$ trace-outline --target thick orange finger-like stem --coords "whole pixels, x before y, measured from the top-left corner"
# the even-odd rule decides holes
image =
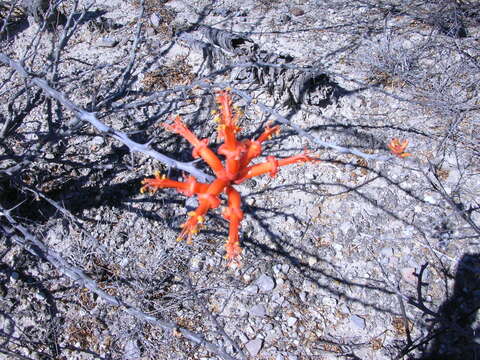
[[[241,159],[242,159],[246,149],[243,143],[237,142],[236,148],[230,149],[226,147],[226,144],[221,145],[218,150],[218,153],[224,155],[226,158],[226,175],[228,180],[232,180],[236,179],[241,168],[240,163]]]
[[[240,129],[237,124],[240,114],[239,110],[233,113],[232,108],[232,100],[230,94],[226,91],[220,91],[216,99],[219,104],[220,116],[217,120],[219,122],[218,131],[220,138],[224,138],[224,144],[218,149],[218,153],[226,157],[226,174],[229,179],[232,180],[237,177],[240,167],[239,162],[245,151],[243,144],[237,140],[236,135]]]
[[[228,91],[219,91],[216,100],[219,105],[220,113],[221,117],[220,119],[220,123],[228,127],[232,127],[236,126],[237,119],[234,115],[232,109],[232,99]]]
[[[205,220],[205,215],[208,211],[210,207],[209,207],[207,202],[200,202],[200,204],[195,211],[188,212],[189,219],[185,223],[181,225],[182,229],[176,240],[179,241],[186,239],[188,243],[192,243],[192,238],[198,233]]]
[[[230,182],[227,180],[218,178],[211,183],[208,188],[207,193],[213,195],[213,196],[217,196],[224,191],[226,186],[228,186]]]
[[[262,163],[253,165],[248,167],[243,171],[241,173],[238,180],[234,181],[237,185],[247,179],[267,173],[269,173],[272,178],[277,174],[279,167],[295,163],[304,162],[315,161],[317,160],[309,156],[305,153],[298,155],[278,160],[271,156],[267,157],[267,161]]]
[[[233,113],[232,108],[232,100],[230,94],[226,91],[220,91],[217,96],[216,100],[219,105],[220,113],[220,118],[217,118],[219,123],[218,130],[220,137],[224,139],[225,145],[228,149],[235,149],[237,144],[236,133],[240,130],[237,124],[240,113]]]
[[[182,226],[182,231],[177,238],[178,241],[185,239],[189,242],[191,242],[193,236],[198,233],[205,219],[205,215],[210,209],[218,207],[221,203],[219,195],[225,188],[228,184],[228,181],[220,179],[215,179],[208,187],[205,192],[199,193],[198,194],[199,205],[196,210],[189,213],[189,218]]]
[[[181,182],[169,179],[157,172],[154,178],[147,178],[142,181],[143,186],[140,190],[142,193],[149,190],[154,192],[158,189],[163,188],[175,188],[179,192],[185,195],[190,197],[197,194],[203,193],[207,191],[209,185],[203,183],[197,182],[195,178],[191,176],[187,177],[185,182]]]
[[[271,139],[272,135],[280,132],[280,126],[269,127],[268,124],[263,133],[255,140],[246,140],[244,143],[246,147],[245,155],[242,158],[240,164],[240,168],[243,169],[248,166],[249,163],[255,158],[261,155],[262,151],[262,143],[267,140]]]
[[[191,132],[188,128],[183,122],[180,116],[177,115],[173,120],[173,124],[169,124],[165,123],[163,125],[166,129],[170,131],[178,134],[185,138],[187,141],[195,147],[201,146],[200,142],[201,142],[195,134]]]
[[[229,186],[225,189],[228,197],[228,208],[224,208],[223,215],[229,222],[229,234],[228,239],[225,245],[226,253],[226,258],[228,261],[230,263],[238,258],[242,250],[240,246],[239,233],[240,223],[243,218],[243,213],[241,209],[241,198],[239,193],[233,187]]]
[[[197,181],[193,176],[188,176],[182,186],[181,189],[179,187],[178,190],[179,192],[189,197],[207,192],[209,185],[209,184],[202,183]]]
[[[143,185],[139,192],[143,193],[149,191],[155,192],[157,190],[161,188],[178,188],[184,185],[180,182],[176,181],[166,178],[166,176],[156,172],[154,178],[145,178],[142,182]]]
[[[208,140],[206,139],[200,140],[195,134],[191,132],[181,120],[180,116],[176,116],[174,120],[173,124],[162,124],[168,130],[176,133],[180,135],[190,142],[194,148],[192,152],[193,157],[196,158],[200,157],[209,165],[216,175],[223,174],[225,170],[221,161],[217,156],[208,146]]]
[[[261,143],[267,140],[270,140],[273,134],[278,135],[280,132],[280,126],[278,125],[271,127],[267,125],[267,126],[264,130],[264,131],[257,140],[257,141]]]

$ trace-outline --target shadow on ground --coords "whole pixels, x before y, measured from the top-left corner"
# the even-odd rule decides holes
[[[480,359],[480,338],[479,334],[480,328],[476,319],[478,310],[480,306],[480,254],[465,254],[459,261],[455,278],[454,290],[452,296],[442,304],[439,310],[437,319],[433,322],[428,336],[431,340],[424,351],[419,360],[475,360]]]

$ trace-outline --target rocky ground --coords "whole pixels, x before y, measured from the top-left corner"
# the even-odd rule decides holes
[[[58,11],[66,18],[46,26],[29,16],[3,30],[0,53],[24,66],[27,79],[10,63],[0,62],[0,357],[26,359],[423,359],[480,359],[478,331],[480,206],[479,55],[480,6],[475,1],[375,1],[371,0],[221,1],[59,1]],[[139,144],[150,142],[153,149],[178,161],[191,162],[191,146],[160,126],[174,114],[180,114],[198,136],[218,142],[210,111],[216,108],[213,94],[228,84],[236,104],[244,110],[242,137],[253,138],[268,121],[284,122],[281,134],[268,141],[264,155],[286,157],[308,148],[322,161],[283,167],[277,177],[261,176],[237,186],[243,197],[242,267],[226,267],[224,244],[229,224],[214,210],[192,244],[176,241],[180,226],[195,203],[172,190],[140,194],[141,180],[159,170],[181,179],[182,171],[170,169],[147,153],[131,150],[120,133]],[[222,29],[257,47],[258,61],[271,64],[287,63],[293,78],[310,67],[324,75],[314,95],[299,101],[283,73],[265,65],[260,76],[239,79],[250,58],[211,42],[204,28]],[[112,130],[102,131],[70,108],[33,78],[41,79],[86,112],[91,112]],[[407,139],[409,158],[394,157],[386,147],[392,138]],[[209,173],[199,161],[193,165]],[[202,50],[199,41],[211,47]]]

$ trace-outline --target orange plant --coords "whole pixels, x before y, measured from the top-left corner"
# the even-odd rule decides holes
[[[397,138],[393,138],[387,146],[388,146],[392,153],[398,157],[403,158],[407,157],[412,155],[410,153],[406,153],[404,152],[406,149],[408,145],[408,140],[405,140],[401,141]]]
[[[229,221],[229,235],[225,246],[226,250],[226,259],[231,263],[238,260],[241,250],[239,238],[239,229],[243,216],[240,193],[234,188],[234,184],[239,184],[250,178],[269,173],[272,178],[276,175],[279,167],[290,164],[306,162],[316,160],[305,153],[283,159],[277,159],[272,156],[268,156],[266,161],[251,166],[250,162],[262,154],[262,143],[275,134],[279,133],[279,126],[267,126],[262,134],[255,140],[246,139],[241,141],[236,138],[240,130],[237,124],[241,112],[232,110],[232,100],[230,94],[226,91],[220,91],[216,98],[220,112],[214,119],[218,124],[218,136],[224,141],[217,152],[225,158],[224,162],[209,148],[207,139],[200,139],[188,129],[179,116],[174,119],[173,124],[164,124],[165,129],[183,136],[193,147],[193,158],[202,158],[214,172],[215,180],[210,183],[199,182],[192,176],[186,177],[184,181],[174,181],[156,173],[154,178],[147,178],[143,180],[142,192],[149,190],[153,192],[161,188],[174,188],[179,192],[189,197],[196,196],[199,204],[196,210],[188,213],[189,219],[181,226],[182,230],[177,240],[187,239],[190,243],[193,236],[198,233],[205,221],[205,216],[209,210],[217,208],[221,203],[220,194],[225,193],[228,199],[227,206],[222,213],[223,217]]]

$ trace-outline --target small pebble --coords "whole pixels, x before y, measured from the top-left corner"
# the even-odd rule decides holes
[[[202,268],[202,259],[200,256],[196,256],[192,258],[190,262],[190,270],[193,272],[197,272],[201,270]]]
[[[266,313],[266,311],[265,306],[261,304],[257,304],[252,307],[249,312],[251,316],[264,317],[265,317]]]
[[[104,143],[104,138],[100,136],[95,136],[90,142],[91,144],[96,145],[103,145]]]
[[[290,16],[286,14],[282,14],[279,18],[279,22],[282,24],[284,24],[290,21],[291,19],[291,17]]]
[[[132,360],[140,358],[141,354],[140,348],[139,348],[136,340],[130,339],[125,344],[123,356],[123,359],[128,360]]]
[[[273,325],[269,323],[268,323],[263,326],[263,330],[266,332],[268,332],[272,330],[273,330]]]
[[[160,25],[161,19],[157,14],[153,13],[150,17],[150,21],[152,25],[152,26],[157,27]]]
[[[156,34],[156,32],[154,28],[152,27],[147,27],[145,31],[145,34],[147,38],[151,38],[155,36]]]
[[[275,286],[275,283],[273,279],[269,276],[265,274],[263,274],[257,279],[256,283],[259,288],[260,291],[263,292],[269,292],[273,290]]]
[[[12,273],[11,271],[10,278],[12,282],[15,282],[19,280],[19,273],[14,271]]]
[[[413,285],[416,285],[418,280],[416,275],[414,275],[415,271],[415,268],[413,267],[405,267],[400,270],[401,275],[404,281],[405,281]]]
[[[383,257],[389,257],[393,256],[394,251],[393,248],[389,247],[385,247],[380,250],[380,255]]]
[[[312,281],[308,279],[305,279],[302,285],[303,290],[304,290],[308,292],[314,293],[316,290],[316,284]]]
[[[290,10],[290,13],[295,16],[300,16],[304,14],[304,10],[298,7],[295,7]]]
[[[263,342],[261,339],[257,338],[252,340],[251,340],[246,343],[245,347],[252,357],[258,355],[259,352],[263,344]]]
[[[340,253],[342,251],[343,247],[343,245],[335,243],[333,244],[332,245],[332,246],[336,252],[336,253]]]
[[[213,15],[216,16],[227,17],[230,13],[231,12],[230,9],[226,8],[218,8],[220,9],[216,9],[213,11]]]
[[[272,301],[277,304],[279,305],[283,304],[283,303],[285,300],[285,298],[279,294],[278,293],[274,293],[272,297]]]
[[[317,206],[313,206],[310,210],[309,212],[311,216],[311,218],[315,219],[319,217],[321,214],[321,207]]]
[[[311,255],[308,259],[308,264],[310,267],[314,266],[317,262],[318,261],[316,257],[312,256]]]
[[[350,323],[355,326],[355,327],[363,330],[364,329],[365,329],[366,324],[364,319],[356,315],[352,315],[351,317],[350,315]]]
[[[249,294],[257,294],[259,291],[259,289],[257,285],[251,285],[245,288],[245,292],[247,292]]]
[[[125,257],[118,262],[120,263],[118,263],[121,268],[125,268],[129,263],[129,261],[128,257]]]
[[[44,293],[46,292],[40,291],[36,294],[35,293],[35,297],[39,300],[43,300],[47,298],[47,295]]]
[[[102,47],[109,47],[111,48],[116,46],[119,42],[118,40],[111,38],[105,37],[100,39],[99,39],[97,43],[97,46]]]
[[[287,320],[287,325],[290,327],[294,326],[298,319],[294,317],[289,317]]]
[[[248,342],[248,337],[242,332],[240,332],[240,334],[238,336],[241,343],[244,344]]]
[[[322,304],[324,305],[333,307],[334,306],[337,304],[337,300],[333,298],[329,297],[323,297],[322,300]]]
[[[272,268],[274,273],[277,274],[281,271],[282,265],[283,264],[275,264]]]

